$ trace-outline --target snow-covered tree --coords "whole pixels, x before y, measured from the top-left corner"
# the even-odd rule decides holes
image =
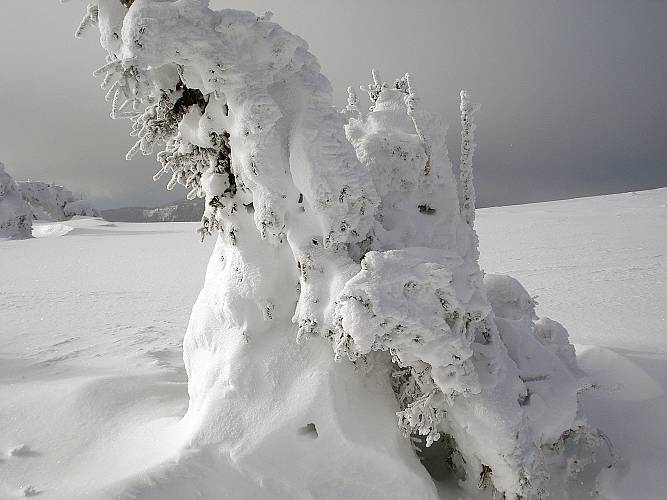
[[[471,167],[472,131],[470,115],[475,108],[463,97],[462,192],[470,194],[460,209],[457,186],[446,150],[444,125],[421,107],[409,74],[373,97],[373,111],[361,118],[350,118],[346,127],[347,137],[371,175],[380,200],[371,244],[360,265],[360,271],[345,284],[335,303],[337,351],[356,361],[376,351],[389,351],[393,362],[394,390],[400,405],[399,422],[406,436],[420,437],[421,446],[441,446],[449,464],[456,464],[468,487],[488,486],[511,497],[529,498],[564,489],[568,457],[549,451],[562,440],[597,440],[580,413],[577,396],[579,374],[565,328],[546,318],[535,324],[534,302],[517,281],[505,276],[483,276],[477,262],[477,238],[472,228],[474,204]]]
[[[87,201],[76,196],[69,190],[61,186],[55,184],[36,181],[18,181],[18,188],[23,198],[28,204],[32,211],[34,218],[45,218],[49,220],[60,221],[70,219],[75,216],[99,217],[100,213]]]
[[[232,464],[245,476],[271,487],[253,498],[438,498],[433,483],[418,459],[436,476],[450,468],[467,488],[495,490],[507,498],[540,498],[552,490],[566,496],[571,443],[595,443],[578,405],[576,364],[564,328],[548,319],[535,323],[534,303],[516,280],[500,276],[484,276],[478,265],[477,239],[472,226],[474,203],[471,172],[463,173],[464,192],[472,196],[461,209],[457,182],[445,147],[445,125],[423,107],[410,74],[399,78],[391,88],[373,71],[373,83],[364,88],[371,99],[370,113],[361,113],[356,95],[350,90],[347,110],[340,114],[333,108],[331,87],[305,42],[264,17],[236,10],[210,11],[207,1],[99,0],[88,9],[86,24],[97,24],[108,56],[101,70],[114,118],[131,118],[138,141],[128,154],[149,154],[158,146],[162,173],[207,201],[201,234],[218,233],[203,289],[193,309],[183,348],[191,403],[182,424],[186,447],[208,450],[216,464]],[[472,129],[464,137],[465,167],[471,169]],[[474,109],[462,104],[468,118]]]
[[[18,189],[17,184],[6,170],[4,164],[0,161],[0,238],[20,239],[31,237],[32,223],[32,212],[22,197]]]

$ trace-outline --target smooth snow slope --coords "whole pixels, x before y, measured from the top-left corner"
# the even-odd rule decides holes
[[[134,492],[148,493],[152,478],[141,473],[170,456],[172,432],[188,405],[180,342],[193,304],[202,283],[212,243],[199,244],[195,223],[113,224],[97,219],[79,219],[57,224],[37,224],[34,231],[38,239],[0,242],[0,499],[39,495],[39,499],[87,499],[126,498]],[[594,387],[585,394],[585,408],[592,422],[608,434],[620,459],[621,478],[611,488],[610,498],[657,499],[667,491],[667,438],[663,430],[667,412],[667,331],[665,313],[667,302],[667,188],[637,193],[478,210],[477,223],[481,244],[481,262],[486,271],[513,274],[544,301],[537,312],[560,319],[579,345],[579,363],[588,370]],[[171,497],[163,491],[158,498],[165,500],[187,499],[175,489]],[[206,474],[207,464],[200,464],[197,474]],[[237,482],[230,482],[230,490],[243,487]]]

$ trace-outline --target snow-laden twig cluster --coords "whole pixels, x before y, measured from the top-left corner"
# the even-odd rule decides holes
[[[131,64],[131,60],[125,63],[112,54],[107,55],[107,63],[93,72],[93,76],[97,76],[104,75],[101,88],[107,91],[105,98],[107,102],[111,101],[111,119],[118,119],[132,118],[136,116],[139,106],[143,101],[142,95],[146,90],[141,88],[146,84],[145,74],[135,66]]]
[[[99,10],[97,4],[88,4],[86,13],[82,19],[75,33],[75,38],[81,38],[85,31],[91,27],[97,25],[98,21]]]

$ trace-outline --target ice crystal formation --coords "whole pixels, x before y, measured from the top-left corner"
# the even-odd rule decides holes
[[[91,4],[77,34],[97,24],[108,59],[100,70],[113,118],[130,118],[136,142],[127,155],[156,153],[161,166],[155,177],[169,176],[168,188],[183,184],[191,197],[206,197],[201,235],[218,234],[203,289],[193,310],[183,347],[190,401],[183,423],[185,447],[210,453],[259,485],[252,498],[437,498],[435,486],[419,459],[435,478],[450,470],[468,490],[487,489],[508,498],[539,498],[551,491],[567,494],[567,481],[591,456],[580,450],[595,447],[596,437],[581,414],[577,394],[579,373],[566,330],[554,321],[536,318],[533,300],[517,281],[505,276],[484,276],[478,265],[472,174],[475,106],[466,92],[461,94],[462,135],[460,181],[454,175],[445,142],[445,124],[426,109],[409,74],[387,84],[374,70],[372,83],[362,88],[371,100],[368,112],[350,87],[347,108],[339,113],[332,105],[332,88],[304,41],[263,16],[236,10],[210,11],[207,1],[100,0]]]

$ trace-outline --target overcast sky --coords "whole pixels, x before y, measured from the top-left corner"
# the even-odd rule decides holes
[[[274,20],[307,40],[334,87],[337,106],[345,104],[347,86],[368,83],[371,67],[376,67],[386,81],[406,72],[412,73],[424,104],[446,117],[450,127],[448,141],[453,162],[459,162],[458,91],[466,87],[483,107],[478,114],[478,149],[473,163],[481,205],[507,204],[667,186],[667,0],[212,0],[212,6],[275,12]],[[164,185],[151,181],[158,164],[153,156],[126,162],[123,154],[132,144],[127,121],[112,121],[99,84],[90,73],[104,62],[104,54],[92,29],[83,40],[75,40],[72,35],[85,9],[85,2],[73,1],[62,5],[56,0],[2,0],[0,17],[0,158],[16,178],[54,181],[84,194],[101,208],[134,205],[151,206],[184,197],[184,191],[165,192]]]

